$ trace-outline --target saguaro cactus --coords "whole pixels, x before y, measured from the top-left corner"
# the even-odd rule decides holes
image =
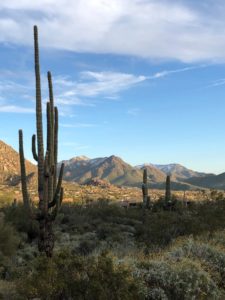
[[[142,186],[143,202],[143,207],[145,208],[149,208],[150,202],[150,196],[148,194],[147,176],[147,169],[144,169],[143,172],[143,181]]]
[[[166,180],[166,185],[165,198],[166,206],[170,206],[171,202],[171,184],[170,175],[167,175]]]
[[[52,224],[56,217],[59,208],[63,199],[62,177],[63,177],[64,164],[62,164],[60,170],[58,178],[57,177],[57,165],[58,143],[58,111],[57,107],[54,107],[54,101],[52,83],[51,73],[48,71],[49,101],[47,104],[47,145],[45,155],[44,152],[42,115],[42,105],[41,90],[40,73],[39,58],[38,35],[38,30],[37,26],[34,26],[35,73],[36,83],[36,125],[37,135],[32,135],[32,151],[34,159],[37,161],[38,171],[38,197],[39,195],[38,212],[34,214],[31,208],[29,194],[27,188],[25,161],[23,150],[23,134],[22,130],[19,130],[19,149],[20,155],[21,177],[23,199],[25,206],[29,212],[29,214],[39,222],[39,233],[38,248],[40,252],[45,252],[48,257],[52,256],[54,245],[54,236],[52,228]]]

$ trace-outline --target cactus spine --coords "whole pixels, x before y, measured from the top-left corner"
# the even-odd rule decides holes
[[[52,229],[52,224],[56,217],[63,198],[62,178],[63,176],[64,164],[62,164],[60,170],[58,178],[57,177],[57,164],[58,142],[58,112],[57,107],[54,107],[54,100],[52,82],[51,73],[48,72],[49,101],[46,106],[47,112],[47,145],[45,155],[44,152],[42,114],[42,106],[39,59],[38,34],[38,27],[34,25],[34,52],[35,68],[36,90],[36,135],[32,135],[32,148],[33,158],[37,161],[38,171],[38,195],[39,197],[38,212],[35,216],[39,223],[39,234],[38,247],[40,252],[45,252],[48,257],[51,257],[53,253],[54,243],[54,235]],[[19,145],[21,174],[21,179],[24,204],[30,209],[30,200],[27,188],[25,162],[23,150],[23,135],[22,130],[19,130]]]

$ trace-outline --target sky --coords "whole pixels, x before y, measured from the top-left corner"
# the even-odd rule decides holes
[[[0,139],[18,150],[18,129],[24,129],[25,156],[32,161],[31,146],[31,137],[35,130],[35,95],[33,49],[33,25],[38,25],[39,36],[43,106],[43,111],[45,115],[45,104],[48,99],[47,80],[46,75],[48,70],[52,71],[55,101],[60,111],[59,160],[69,159],[75,156],[85,155],[91,158],[117,155],[132,165],[147,163],[165,164],[170,163],[179,163],[191,169],[218,174],[225,171],[225,0],[208,0],[202,1],[184,0],[35,0],[0,0]]]

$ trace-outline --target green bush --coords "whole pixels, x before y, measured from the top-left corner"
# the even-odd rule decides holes
[[[0,253],[1,253],[5,256],[10,256],[14,254],[18,246],[19,242],[19,238],[14,229],[11,225],[6,223],[4,220],[4,219],[3,215],[0,215]]]
[[[189,260],[184,260],[180,261],[175,264],[166,261],[160,260],[162,261],[150,261],[145,263],[140,266],[137,272],[138,277],[145,281],[145,299],[153,300],[158,299],[180,300],[199,299],[221,299],[221,294],[218,288],[214,282],[206,272],[196,263]]]
[[[16,289],[15,284],[7,281],[0,280],[0,299],[5,300],[18,300],[18,298],[16,294]]]
[[[114,263],[112,258],[105,254],[103,254],[97,258],[89,257],[84,258],[72,255],[69,253],[65,252],[57,255],[52,259],[47,259],[44,257],[40,257],[35,260],[33,267],[25,271],[22,278],[18,283],[18,289],[19,295],[25,299],[39,298],[48,300],[52,299],[57,300],[57,299],[96,300],[106,300],[110,299],[115,300],[119,299],[136,300],[141,299],[138,290],[138,284],[132,276],[130,270],[123,265]]]
[[[17,206],[7,206],[4,208],[5,220],[10,223],[20,232],[24,232],[28,235],[28,240],[31,241],[38,236],[38,226],[37,222],[31,220],[22,204],[18,204]]]
[[[168,256],[172,258],[177,261],[183,258],[188,258],[199,262],[204,270],[208,272],[215,281],[218,286],[225,288],[225,253],[224,248],[219,248],[218,246],[212,245],[208,243],[207,244],[202,242],[196,241],[192,239],[182,241],[180,246],[175,245],[169,253]]]

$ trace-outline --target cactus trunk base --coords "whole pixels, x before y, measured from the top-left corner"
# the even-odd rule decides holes
[[[52,220],[48,219],[44,219],[40,221],[39,226],[39,234],[38,247],[39,251],[45,253],[47,257],[52,257],[53,253],[55,238],[52,227],[53,223]]]

